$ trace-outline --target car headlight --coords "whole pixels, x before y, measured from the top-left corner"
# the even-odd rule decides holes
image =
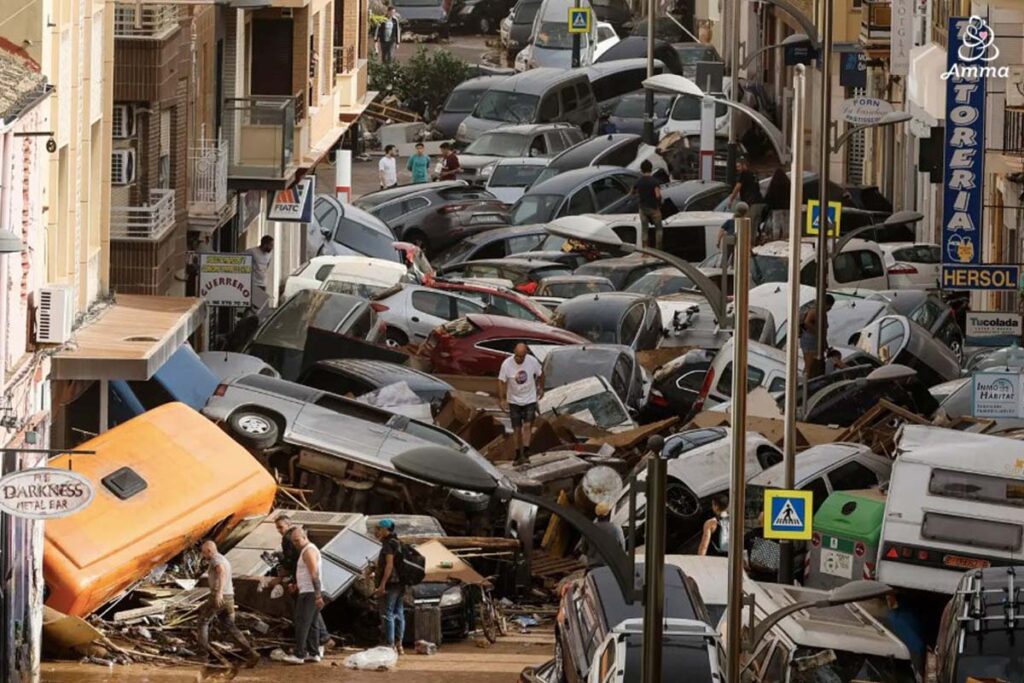
[[[457,138],[462,138],[468,134],[468,128],[464,122],[458,126],[456,134]]]
[[[482,179],[487,179],[494,172],[497,162],[493,162],[481,168],[479,172],[479,177]]]
[[[439,607],[442,608],[454,606],[461,604],[463,601],[463,593],[461,587],[456,586],[445,591],[441,596],[439,603]]]

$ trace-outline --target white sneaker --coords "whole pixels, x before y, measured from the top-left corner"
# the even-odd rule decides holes
[[[322,655],[307,655],[304,661],[308,663],[309,662],[319,663],[322,659]]]
[[[325,655],[325,646],[321,645],[318,649],[318,653],[320,658],[322,659]]]
[[[307,661],[292,654],[288,654],[281,658],[281,661],[292,664],[300,665],[305,663]]]

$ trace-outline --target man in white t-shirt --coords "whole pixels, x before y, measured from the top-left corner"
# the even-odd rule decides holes
[[[394,145],[387,145],[384,150],[384,154],[379,163],[379,171],[380,189],[387,189],[398,185],[396,160],[397,154],[397,147]]]
[[[525,343],[520,343],[515,347],[514,354],[502,363],[498,378],[498,396],[502,409],[509,412],[513,432],[516,451],[515,460],[519,462],[527,457],[532,433],[533,423],[537,413],[537,405],[543,394],[543,373],[541,363],[533,356],[528,354],[528,349]]]

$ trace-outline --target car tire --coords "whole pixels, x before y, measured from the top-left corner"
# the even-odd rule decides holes
[[[699,498],[684,484],[678,481],[669,481],[666,488],[666,510],[675,517],[682,519],[693,519],[701,513],[701,506]]]
[[[963,368],[964,360],[963,340],[959,338],[951,341],[949,345],[959,365]]]
[[[438,32],[438,38],[441,40],[449,40],[450,36],[450,28],[447,24],[443,24],[440,28]]]
[[[276,421],[270,416],[258,411],[250,409],[242,409],[233,413],[228,419],[228,427],[233,436],[242,444],[258,449],[266,449],[275,445],[280,437],[280,429]]]
[[[392,326],[388,326],[385,331],[385,344],[389,347],[396,348],[405,346],[409,344],[409,337],[401,330]]]

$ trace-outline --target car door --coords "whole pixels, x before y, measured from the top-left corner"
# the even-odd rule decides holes
[[[432,330],[444,323],[452,320],[468,312],[477,313],[483,313],[483,307],[469,300],[443,292],[418,289],[413,292],[410,298],[411,308],[409,312],[408,325],[412,339],[420,341],[425,340]]]
[[[629,189],[621,179],[615,176],[607,176],[605,177],[596,179],[591,185],[597,210],[601,211],[629,194]]]
[[[590,186],[585,186],[576,190],[563,204],[557,216],[580,215],[596,212],[596,206]]]
[[[882,258],[880,254],[867,249],[845,251],[836,256],[833,262],[833,266],[830,270],[830,278],[836,287],[856,287],[865,289],[880,290],[888,288],[888,279]]]
[[[367,415],[374,415],[370,420],[362,419],[358,414],[358,408],[338,397],[328,394],[323,394],[312,402],[305,403],[290,427],[289,439],[298,444],[327,453],[341,455],[374,466],[379,464],[377,460],[380,450],[392,429],[372,411],[367,411]]]
[[[425,197],[420,196],[402,200],[398,215],[391,220],[384,219],[392,229],[398,238],[402,239],[406,229],[419,223],[422,216],[422,210],[430,205],[430,201]]]
[[[545,138],[547,142],[547,147],[548,153],[544,156],[555,156],[567,147],[565,140],[559,129],[553,129],[545,133]]]
[[[533,136],[530,142],[527,153],[529,157],[540,158],[544,158],[550,156],[548,143],[545,134],[541,133]]]

